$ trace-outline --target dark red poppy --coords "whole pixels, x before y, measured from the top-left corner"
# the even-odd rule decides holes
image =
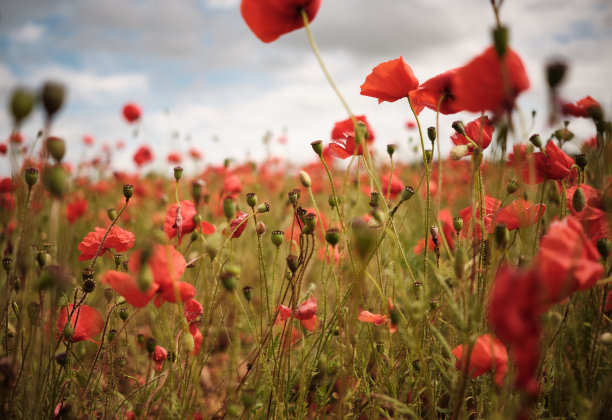
[[[455,75],[458,69],[453,69],[440,74],[422,83],[411,98],[413,105],[425,107],[435,111],[439,108],[439,112],[445,115],[457,113],[463,110],[457,102],[454,90],[454,85]]]
[[[522,60],[514,50],[508,49],[504,57],[500,59],[496,52],[494,47],[489,47],[481,54],[462,67],[458,68],[453,77],[452,84],[457,107],[462,110],[477,112],[489,110],[495,112],[506,111],[513,107],[516,97],[522,92],[528,89],[530,85]]]
[[[236,218],[230,222],[230,231],[232,234],[232,238],[239,238],[245,229],[247,224],[246,219],[247,221],[248,214],[243,212],[238,212]]]
[[[67,204],[66,209],[66,216],[70,224],[74,224],[78,219],[86,213],[88,206],[88,201],[82,198],[78,198]]]
[[[152,354],[152,359],[154,360],[155,364],[155,369],[159,372],[161,372],[163,363],[168,357],[168,354],[165,348],[159,345],[157,345],[154,349],[153,353]]]
[[[566,154],[551,140],[546,143],[545,152],[538,152],[533,154],[533,173],[531,172],[532,166],[529,161],[524,162],[522,169],[523,180],[528,183],[533,184],[538,184],[550,179],[562,179],[568,176],[572,171],[571,167],[574,165],[574,160]]]
[[[361,95],[373,97],[378,99],[378,104],[384,101],[393,102],[408,97],[410,93],[418,88],[419,83],[410,66],[401,57],[382,63],[375,67],[372,71],[366,78],[365,82],[361,86]]]
[[[494,130],[494,126],[491,120],[486,116],[482,116],[468,123],[465,127],[465,133],[467,137],[479,146],[481,150],[486,149],[492,140],[492,135]],[[455,132],[451,137],[452,142],[456,145],[468,145],[468,154],[471,155],[474,150],[474,146],[468,141],[464,135],[457,132]]]
[[[562,103],[562,113],[565,115],[569,115],[577,117],[582,117],[586,118],[591,117],[593,113],[597,112],[601,110],[601,106],[599,102],[594,99],[590,96],[586,96],[575,103],[576,104],[567,102]]]
[[[123,106],[122,112],[123,116],[128,123],[133,123],[141,118],[141,109],[137,104],[133,103],[128,103]]]
[[[73,312],[74,304],[69,304],[60,309],[56,323],[57,332],[61,336],[68,321],[68,316],[72,313],[70,320],[70,324],[73,329],[71,340],[74,342],[85,341],[85,340],[94,341],[93,338],[97,336],[102,330],[104,326],[104,319],[96,309],[90,306],[82,304]]]
[[[3,143],[0,143],[0,155],[6,155],[7,151],[8,151],[8,147],[6,143],[5,142],[1,142]]]
[[[272,42],[285,34],[301,28],[305,25],[300,11],[304,10],[310,23],[315,18],[322,0],[242,0],[241,7],[241,13],[244,20],[255,35],[262,41],[266,43]]]
[[[180,240],[182,241],[183,236],[191,232],[195,229],[196,225],[194,221],[194,217],[197,212],[194,203],[189,200],[184,200],[179,202],[179,206],[175,203],[171,205],[166,213],[166,216],[164,222],[164,232],[169,239],[174,238],[180,231]],[[180,213],[178,212],[177,208],[180,208]]]
[[[153,159],[153,154],[149,147],[142,145],[136,152],[133,157],[134,162],[140,167],[152,161]]]
[[[117,226],[113,226],[106,237],[98,255],[102,255],[108,250],[113,248],[118,252],[123,252],[133,247],[135,239],[134,235],[130,232]],[[92,259],[95,257],[106,231],[106,228],[96,227],[94,231],[87,234],[83,240],[78,246],[78,250],[82,252],[78,259],[80,261],[84,261]]]
[[[335,123],[331,133],[331,140],[341,140],[345,138],[344,133],[347,132],[354,132],[354,125],[352,120],[349,118]],[[365,115],[360,115],[355,117],[356,120],[364,123],[367,131],[366,139],[369,143],[375,140],[375,135]]]
[[[495,381],[499,387],[502,385],[504,377],[508,371],[507,363],[508,359],[508,354],[506,348],[498,339],[492,337],[488,334],[484,334],[477,338],[470,354],[469,362],[464,360],[464,355],[467,351],[466,345],[463,344],[456,347],[452,350],[452,354],[458,359],[455,365],[457,369],[464,370],[465,363],[469,363],[468,372],[474,378],[491,371],[495,371]]]

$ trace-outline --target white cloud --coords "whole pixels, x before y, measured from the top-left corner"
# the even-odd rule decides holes
[[[31,22],[27,22],[11,34],[11,38],[18,43],[25,43],[32,44],[38,42],[41,38],[45,32],[44,26]]]

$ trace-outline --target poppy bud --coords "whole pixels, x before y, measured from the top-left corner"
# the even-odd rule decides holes
[[[95,280],[92,279],[94,278],[87,278],[89,279],[85,279],[83,283],[83,291],[86,293],[90,293],[94,291],[95,289],[96,284]]]
[[[69,356],[67,352],[59,352],[55,357],[56,363],[61,366],[64,367],[67,365]]]
[[[188,334],[183,334],[183,342],[184,348],[186,353],[191,354],[193,353],[195,346],[194,338],[193,337],[191,333],[186,333]]]
[[[599,238],[596,243],[596,246],[601,256],[602,256],[605,260],[608,256],[612,251],[612,243],[610,239],[603,237],[605,238]]]
[[[465,129],[464,125],[462,121],[454,121],[452,124],[452,128],[458,133],[462,135],[465,135]]]
[[[138,333],[137,336],[137,343],[143,345],[145,341],[144,334],[140,333]]]
[[[104,289],[104,296],[108,304],[109,303],[112,301],[112,300],[114,296],[114,292],[112,288],[109,287]]]
[[[567,67],[566,62],[559,60],[549,62],[546,66],[546,71],[547,81],[550,88],[554,90],[560,85],[564,78],[566,73]]]
[[[299,267],[299,261],[298,257],[292,254],[289,254],[286,259],[287,265],[291,273],[295,273]]]
[[[362,141],[369,138],[369,133],[368,133],[366,125],[361,121],[357,121],[354,128],[355,142],[356,146],[357,145],[361,144]]]
[[[317,220],[317,216],[313,213],[307,213],[304,219],[305,227],[305,228],[309,229],[310,233],[314,232],[316,226]]]
[[[204,181],[203,181],[199,179],[191,183],[192,187],[192,195],[195,202],[198,203],[199,201],[202,197],[203,190],[205,185]]]
[[[572,200],[572,205],[573,209],[577,212],[582,212],[586,204],[585,197],[583,190],[579,187],[575,190]]]
[[[355,242],[355,248],[360,258],[365,258],[368,254],[375,243],[376,239],[372,230],[368,226],[364,220],[358,218],[353,220],[351,225]]]
[[[62,160],[65,155],[66,150],[65,141],[58,137],[49,137],[46,142],[46,149],[49,154],[58,162]]]
[[[10,106],[13,117],[16,125],[20,124],[31,112],[33,108],[35,100],[34,95],[27,89],[20,87],[14,90],[11,97],[10,102]]]
[[[195,225],[198,226],[199,226],[202,221],[201,219],[201,215],[199,213],[195,213],[192,219]]]
[[[125,322],[129,317],[129,310],[126,308],[121,308],[119,311],[119,315],[121,319]]]
[[[296,206],[301,194],[301,190],[297,189],[294,189],[288,193],[288,196],[290,201],[294,207]]]
[[[335,208],[339,201],[340,202],[341,202],[341,198],[339,196],[337,200],[336,199],[334,196],[335,195],[330,195],[328,199],[328,203],[332,209]]]
[[[270,207],[268,203],[266,202],[264,202],[257,207],[257,213],[259,214],[266,213],[270,211]]]
[[[274,230],[271,235],[271,240],[274,245],[278,248],[283,242],[283,240],[284,232],[279,230]]]
[[[436,136],[437,135],[436,128],[432,126],[430,127],[428,127],[427,132],[429,140],[433,143],[435,142]]]
[[[129,184],[125,184],[124,186],[123,184],[123,194],[126,199],[130,199],[132,197],[134,190],[134,189],[133,185]]]
[[[450,156],[452,160],[457,161],[468,155],[469,149],[467,145],[457,145],[452,148],[450,152]]]
[[[56,198],[61,198],[68,188],[68,178],[66,173],[63,168],[59,164],[54,166],[50,166],[45,169],[43,173],[43,182],[48,192]]]
[[[264,235],[267,229],[265,224],[263,222],[259,222],[256,227],[256,232],[258,236],[260,236]]]
[[[150,288],[153,283],[153,274],[152,270],[148,264],[143,264],[140,268],[137,277],[137,284],[140,291],[144,293]]]
[[[400,197],[401,201],[407,201],[413,196],[415,192],[413,188],[410,186],[405,186],[404,189],[403,189]]]
[[[173,169],[173,171],[174,177],[177,182],[182,178],[182,175],[184,170],[182,166],[175,166]]]
[[[26,168],[24,174],[24,178],[26,183],[30,188],[36,184],[38,180],[39,174],[39,170],[35,168],[29,167],[30,168]]]
[[[394,144],[388,144],[387,147],[387,152],[390,158],[392,157],[396,149],[396,145]]]
[[[227,272],[223,272],[220,277],[221,279],[222,284],[225,289],[230,292],[234,290],[237,284],[237,277],[233,273]]]
[[[499,224],[495,226],[494,232],[495,238],[497,245],[501,247],[506,245],[509,242],[510,238],[510,234],[505,224]]]
[[[383,224],[385,221],[385,216],[383,211],[379,209],[376,208],[372,210],[371,214],[372,218],[378,222],[379,224]]]
[[[51,255],[44,251],[40,251],[37,255],[36,259],[40,269],[43,269],[50,261],[51,263]]]
[[[519,185],[517,181],[515,180],[509,180],[506,186],[506,191],[508,195],[515,193],[518,189]]]
[[[392,324],[397,325],[401,322],[401,318],[399,310],[396,308],[394,307],[389,310],[389,317],[391,321]]]
[[[580,154],[575,156],[575,161],[577,166],[582,170],[587,166],[587,159],[585,154]]]
[[[541,148],[542,146],[542,142],[540,137],[539,134],[532,134],[534,135],[530,136],[529,140],[534,147]]]
[[[327,243],[333,246],[333,247],[337,245],[340,239],[340,231],[336,228],[329,228],[325,233],[325,239]]]
[[[229,196],[228,196],[224,199],[223,204],[223,210],[225,217],[229,220],[233,219],[235,217],[236,211],[236,203],[233,197]]]
[[[43,85],[41,97],[43,105],[47,114],[47,117],[50,118],[62,107],[64,101],[65,93],[65,88],[62,84],[54,82],[47,82]]]
[[[118,332],[114,329],[112,329],[107,332],[108,341],[112,341],[115,337],[117,333]]]
[[[230,273],[236,276],[239,276],[241,273],[241,269],[239,266],[232,264],[227,264],[224,268],[224,272],[226,273]]]
[[[308,173],[302,170],[301,169],[299,177],[300,181],[305,188],[309,188],[311,185],[311,179]]]
[[[251,192],[246,194],[246,201],[247,205],[253,209],[257,204],[258,201],[257,196],[255,193]]]
[[[150,338],[147,338],[145,345],[147,352],[151,354],[153,353],[157,344],[156,339],[152,337],[148,337]]]
[[[553,136],[559,140],[559,141],[564,142],[572,140],[574,137],[574,133],[569,130],[565,127],[554,131]]]
[[[507,52],[508,46],[508,42],[509,34],[508,28],[499,26],[495,28],[492,33],[496,52],[499,58],[503,58]]]
[[[454,217],[453,221],[453,225],[455,232],[456,230],[457,235],[460,233],[463,227],[464,222],[462,218],[460,217]]]
[[[71,339],[74,333],[74,328],[70,322],[66,322],[63,328],[62,333],[62,337],[66,340],[67,340]]]
[[[311,143],[311,146],[313,150],[318,156],[322,156],[323,149],[323,145],[321,140],[316,140]]]
[[[111,208],[107,210],[107,214],[110,220],[113,221],[115,220],[117,216],[117,212],[116,209],[112,208]]]
[[[3,268],[7,274],[10,272],[13,262],[12,258],[8,257],[6,257],[2,259],[2,264]]]
[[[244,287],[243,287],[242,291],[245,298],[248,302],[251,302],[253,295],[253,288],[250,286],[246,286]]]

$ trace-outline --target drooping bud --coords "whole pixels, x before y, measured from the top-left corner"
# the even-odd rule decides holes
[[[454,217],[453,222],[453,227],[458,236],[459,234],[463,228],[464,221],[463,220],[461,217]]]
[[[116,210],[117,209],[111,208],[107,210],[107,215],[111,221],[114,221],[116,218],[118,214]]]
[[[509,195],[514,193],[518,190],[519,184],[516,180],[509,180],[506,186],[506,191]]]
[[[43,86],[41,96],[42,102],[46,112],[48,118],[53,117],[62,106],[64,101],[65,93],[65,88],[62,84],[55,82],[46,82]]]
[[[173,169],[173,171],[174,177],[177,182],[182,178],[183,172],[184,170],[182,166],[175,166]]]
[[[126,199],[130,199],[132,197],[134,190],[134,189],[133,185],[129,184],[125,184],[124,186],[123,184],[123,194]]]
[[[246,286],[244,287],[243,287],[242,291],[245,298],[248,302],[251,302],[253,295],[253,288],[250,286]]]
[[[223,210],[225,217],[229,220],[233,219],[235,217],[236,213],[236,203],[234,198],[230,196],[228,196],[224,199],[223,204]]]
[[[452,128],[458,133],[462,135],[465,135],[465,129],[464,125],[462,121],[454,121],[452,124]]]
[[[405,186],[404,189],[403,189],[400,197],[401,201],[407,201],[413,196],[415,192],[413,188],[410,186]]]
[[[291,273],[295,273],[299,267],[300,263],[299,262],[299,258],[293,254],[289,254],[286,259],[287,265]]]
[[[311,143],[311,146],[314,151],[318,156],[322,156],[323,149],[323,145],[321,140],[316,140]]]
[[[31,112],[33,108],[35,100],[34,96],[31,91],[25,88],[19,87],[12,92],[10,102],[10,108],[15,124],[15,125],[19,125]]]
[[[246,194],[246,201],[247,205],[253,209],[257,206],[258,198],[256,194],[252,192]]]
[[[265,224],[263,222],[259,222],[256,227],[256,232],[258,236],[260,236],[264,235],[267,229]]]
[[[530,136],[529,140],[535,147],[540,148],[542,147],[542,141],[539,135],[540,134],[532,134],[534,135]]]
[[[282,245],[283,241],[284,232],[280,230],[273,230],[271,236],[271,240],[274,245],[278,248]]]
[[[59,164],[65,155],[66,151],[65,141],[58,137],[49,137],[46,142],[46,150]]]
[[[36,183],[37,183],[39,175],[39,170],[35,168],[30,167],[25,169],[24,176],[25,181],[29,188],[33,187]]]
[[[299,176],[300,181],[305,188],[309,188],[310,187],[312,183],[311,179],[309,175],[306,171],[301,170]]]
[[[585,196],[583,191],[582,188],[578,187],[575,191],[572,200],[572,205],[573,209],[577,212],[582,212],[585,207],[586,203]]]

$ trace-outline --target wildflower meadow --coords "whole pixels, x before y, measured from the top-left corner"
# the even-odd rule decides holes
[[[417,74],[407,56],[393,56],[373,66],[355,89],[373,101],[405,110],[419,159],[399,160],[396,152],[407,144],[387,144],[385,154],[373,150],[381,141],[366,115],[353,111],[324,62],[312,24],[323,0],[241,0],[239,13],[254,36],[273,49],[278,38],[296,30],[308,43],[345,119],[330,122],[330,137],[299,140],[309,163],[297,165],[287,156],[245,161],[206,162],[198,148],[169,154],[164,168],[155,167],[156,146],[139,137],[138,150],[130,156],[138,171],[113,169],[110,162],[126,153],[121,143],[75,165],[63,161],[71,145],[55,127],[69,98],[70,80],[50,80],[38,87],[14,86],[4,105],[12,123],[0,148],[0,163],[8,170],[0,180],[0,250],[2,259],[0,312],[0,418],[13,419],[305,419],[477,419],[612,419],[612,147],[607,92],[587,92],[569,99],[562,90],[571,65],[563,60],[550,60],[545,68],[548,110],[537,114],[517,107],[517,99],[530,88],[532,79],[512,41],[513,28],[504,25],[503,0],[483,1],[491,20],[478,29],[488,36],[479,53],[440,74]],[[136,133],[148,118],[142,103],[117,103],[117,118]],[[450,136],[441,136],[440,117],[461,112],[472,117],[452,122]],[[45,116],[37,134],[21,129],[35,111]],[[586,123],[588,136],[573,133],[575,121]],[[424,115],[435,116],[436,125],[425,126]],[[543,131],[533,129],[535,120],[542,121]]]

